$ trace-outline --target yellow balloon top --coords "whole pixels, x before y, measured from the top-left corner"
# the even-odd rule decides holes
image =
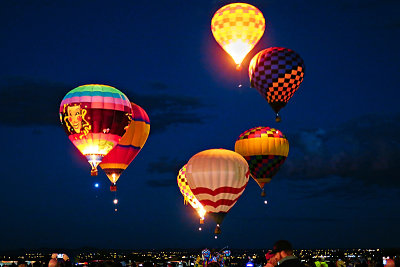
[[[223,6],[214,15],[211,22],[211,29],[214,36],[219,45],[231,56],[238,67],[239,67],[245,57],[254,47],[261,38],[265,29],[265,20],[260,10],[250,4],[242,3],[234,3]]]

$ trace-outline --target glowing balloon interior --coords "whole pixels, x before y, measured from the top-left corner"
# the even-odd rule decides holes
[[[255,7],[249,4],[243,3],[234,3],[223,6],[214,15],[211,22],[211,28],[213,35],[217,42],[233,59],[237,66],[238,71],[243,60],[246,56],[254,47],[263,35],[265,28],[265,20],[262,13]]]
[[[132,116],[132,107],[127,97],[117,89],[111,86],[95,84],[81,85],[67,93],[61,103],[59,111],[61,123],[70,140],[87,159],[92,168],[91,175],[97,175],[97,166],[102,160],[118,143],[123,135],[125,134],[126,128],[129,124]]]

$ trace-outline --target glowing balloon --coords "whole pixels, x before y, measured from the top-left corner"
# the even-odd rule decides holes
[[[196,210],[200,217],[200,223],[202,224],[204,221],[204,217],[206,213],[206,210],[204,209],[202,205],[196,198],[192,192],[187,182],[186,175],[186,165],[187,167],[186,163],[179,171],[177,178],[178,188],[179,186],[180,191],[184,197],[185,202],[187,202]]]
[[[91,175],[97,175],[97,167],[104,157],[117,145],[121,138],[125,134],[126,128],[130,122],[132,114],[132,107],[127,97],[117,89],[111,86],[94,84],[80,86],[68,92],[62,101],[59,110],[60,119],[64,129],[70,140],[87,159],[92,167]]]
[[[305,68],[303,60],[297,53],[290,49],[278,47],[273,47],[261,51],[253,57],[249,65],[249,74],[251,87],[256,88],[261,95],[266,99],[276,114],[276,121],[279,122],[280,120],[278,113],[288,102],[303,81]]]
[[[217,11],[214,15],[211,22],[211,29],[215,39],[218,43],[233,59],[237,66],[237,69],[240,70],[242,61],[245,57],[255,46],[263,35],[265,28],[265,20],[262,13],[255,7],[249,4],[243,3],[233,3],[224,6]]]
[[[150,121],[146,112],[139,106],[133,103],[131,103],[133,111],[133,115],[132,120],[126,132],[123,136],[118,144],[105,156],[100,164],[100,166],[105,172],[112,184],[110,188],[111,191],[116,191],[116,183],[122,173],[136,157],[141,150],[148,138],[150,130]]]
[[[209,215],[216,221],[217,225],[215,232],[216,234],[220,233],[220,226],[225,216],[235,204],[245,189],[249,178],[249,168],[245,159],[237,153],[226,149],[209,149],[196,154],[188,161],[186,171],[186,176],[190,189],[203,206]]]
[[[268,127],[255,127],[244,132],[239,136],[235,144],[235,151],[244,157],[248,163],[251,175],[260,187],[262,190],[262,196],[265,196],[264,187],[265,184],[270,182],[272,178],[277,172],[288,156],[289,148],[289,142],[280,130]]]

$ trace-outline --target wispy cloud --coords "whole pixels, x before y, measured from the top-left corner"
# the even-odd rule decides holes
[[[20,77],[11,77],[0,79],[0,112],[2,115],[0,118],[0,124],[12,126],[33,125],[59,125],[59,121],[58,110],[60,102],[67,92],[76,86],[72,85],[45,81],[38,81],[31,79]],[[144,95],[133,92],[133,97],[132,101],[144,108],[150,117],[152,134],[164,131],[169,127],[173,125],[184,124],[196,124],[203,123],[204,118],[201,112],[197,112],[197,110],[206,106],[201,99],[192,96],[174,95],[163,93]],[[149,86],[157,90],[165,90],[168,86],[160,82],[150,83]]]
[[[147,181],[146,180],[146,184],[151,187],[157,188],[164,187],[177,187],[177,182],[175,178],[175,180],[171,179],[165,179],[157,180],[151,179]]]
[[[164,187],[177,186],[176,178],[180,169],[187,163],[182,160],[178,160],[175,158],[160,157],[157,161],[152,162],[148,165],[147,170],[149,173],[166,174],[170,174],[171,179],[162,179],[160,180],[150,179],[146,182],[148,186],[153,187]]]
[[[15,126],[34,125],[56,125],[60,123],[58,113],[59,105],[66,92],[67,88],[71,88],[71,86],[66,84],[43,81],[37,81],[21,77],[9,77],[2,80],[0,84],[0,115],[0,124]]]
[[[288,158],[282,168],[282,176],[290,178],[315,179],[319,179],[332,176],[345,177],[349,179],[356,179],[366,184],[375,184],[383,186],[393,186],[400,187],[400,181],[398,177],[400,166],[398,163],[400,159],[400,114],[395,115],[367,115],[347,122],[335,129],[325,129],[306,130],[296,133],[287,135],[290,142],[290,150]]]

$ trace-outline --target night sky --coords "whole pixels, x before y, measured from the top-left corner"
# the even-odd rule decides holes
[[[289,239],[296,248],[378,248],[399,246],[400,236],[400,125],[399,84],[400,2],[396,0],[279,1],[275,0],[247,1],[260,9],[266,20],[266,30],[259,43],[244,60],[244,70],[238,74],[232,60],[213,39],[210,26],[213,13],[229,1],[121,1],[20,0],[0,2],[0,138],[1,146],[0,249],[55,247],[76,248],[86,246],[102,248],[223,248],[270,248],[277,239]],[[289,156],[279,172],[266,187],[268,205],[264,205],[257,184],[251,179],[243,194],[224,220],[220,237],[215,241],[213,232],[215,223],[208,217],[202,232],[198,231],[198,218],[191,206],[185,206],[175,180],[179,170],[195,153],[212,148],[234,149],[234,144],[240,133],[257,126],[275,127],[283,132],[290,142]],[[91,177],[89,164],[68,139],[59,122],[58,108],[64,95],[77,86],[90,83],[106,84],[116,87],[148,112],[151,123],[150,135],[142,150],[118,181],[118,212],[114,212],[114,193],[109,191],[109,181],[100,168],[98,177]],[[250,60],[260,50],[275,46],[290,48],[300,54],[306,65],[305,78],[299,89],[281,112],[282,122],[276,124],[274,113],[262,96],[248,84],[247,67]],[[243,88],[236,87],[242,80]]]

